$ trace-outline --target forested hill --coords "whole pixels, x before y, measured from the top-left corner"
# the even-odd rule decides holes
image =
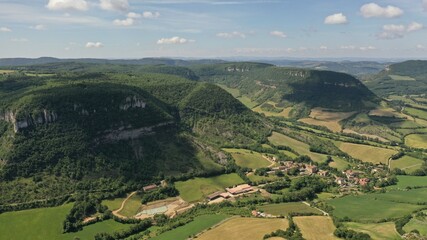
[[[301,103],[313,107],[320,107],[336,109],[354,110],[358,110],[370,108],[377,103],[379,99],[357,79],[350,75],[342,73],[295,68],[277,67],[268,64],[252,63],[226,63],[220,64],[197,66],[193,67],[194,72],[199,76],[200,80],[225,85],[231,88],[236,88],[240,90],[240,94],[247,96],[253,101],[259,104],[270,101],[282,106]]]
[[[43,179],[41,185],[52,185],[64,183],[86,183],[96,190],[106,186],[99,186],[99,181],[113,181],[118,186],[136,181],[140,184],[149,183],[166,175],[175,177],[201,175],[225,170],[229,164],[225,155],[221,153],[221,146],[235,146],[260,145],[270,133],[270,127],[262,118],[248,109],[224,90],[215,85],[194,81],[170,74],[152,73],[153,71],[133,73],[69,72],[64,71],[36,73],[32,71],[22,70],[0,75],[0,173],[2,193],[0,204],[15,203],[47,196],[53,197],[73,192],[77,185],[47,187],[33,192],[34,186],[19,182],[20,177]],[[55,192],[63,187],[67,190]]]
[[[425,94],[427,91],[427,61],[417,60],[413,60],[404,62],[393,64],[384,69],[383,71],[378,74],[373,75],[365,79],[365,84],[376,93],[380,95],[385,96],[392,94],[402,95],[405,94]]]

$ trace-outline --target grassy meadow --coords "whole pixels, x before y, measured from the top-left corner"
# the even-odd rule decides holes
[[[261,168],[269,166],[271,162],[265,159],[262,154],[250,150],[242,149],[222,149],[225,151],[231,154],[237,165],[242,167],[246,167],[254,169]]]
[[[390,149],[383,148],[365,145],[343,142],[336,142],[337,147],[342,151],[347,153],[352,157],[360,160],[366,162],[377,163],[381,163],[386,164],[389,158],[393,155],[397,153],[397,151]]]
[[[420,148],[427,149],[427,134],[412,134],[405,137],[405,144],[410,147],[416,148]]]
[[[141,198],[138,194],[134,194],[127,200],[123,208],[119,213],[120,214],[127,217],[132,217],[136,215],[142,204],[141,203]]]
[[[394,222],[376,223],[363,223],[350,222],[343,224],[348,228],[358,232],[361,232],[369,234],[373,240],[380,240],[384,239],[397,240],[401,239],[401,238],[397,231],[396,231]]]
[[[289,214],[290,213],[306,213],[323,214],[318,210],[313,208],[301,202],[296,202],[294,203],[290,203],[270,204],[262,206],[258,208],[266,213],[268,213],[274,215],[281,215],[285,216]]]
[[[296,224],[300,229],[304,239],[309,240],[327,240],[340,239],[336,237],[333,234],[336,229],[331,218],[323,216],[304,216],[302,217],[294,217],[293,219]]]
[[[410,156],[403,156],[403,157],[396,160],[392,160],[391,163],[391,169],[395,169],[398,168],[408,173],[411,173],[416,170],[420,168],[424,161],[420,159],[415,158]]]
[[[234,174],[226,174],[214,177],[206,178],[195,178],[190,180],[177,182],[174,184],[179,191],[181,196],[185,201],[190,202],[194,202],[203,200],[206,196],[217,191],[224,190],[224,188],[232,186],[238,184],[243,183],[243,181],[237,174],[233,173]]]
[[[398,181],[397,184],[398,185],[394,185],[387,187],[390,189],[404,189],[408,187],[427,187],[427,176],[397,176]]]

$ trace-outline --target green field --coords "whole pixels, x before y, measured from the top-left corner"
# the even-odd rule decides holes
[[[252,173],[252,174],[246,176],[248,177],[250,181],[255,182],[265,181],[270,182],[276,181],[281,177],[277,177],[275,174],[271,174],[267,176],[262,176],[256,175]]]
[[[417,230],[419,231],[421,235],[427,236],[427,217],[419,217],[415,216],[404,226],[403,230],[407,232],[411,232],[413,230]],[[427,213],[427,211],[424,211],[424,213]]]
[[[275,132],[273,132],[272,136],[268,139],[273,145],[280,146],[287,146],[291,148],[297,152],[301,155],[306,155],[310,157],[313,161],[319,162],[323,162],[325,161],[327,157],[326,155],[310,152],[310,148],[308,144],[299,141],[285,135]]]
[[[405,137],[405,144],[410,147],[417,148],[422,148],[427,149],[427,134],[412,134]]]
[[[377,163],[381,163],[386,164],[389,158],[393,155],[397,153],[397,151],[390,149],[375,147],[366,145],[358,144],[343,142],[335,142],[337,146],[342,151],[347,153],[352,157],[360,160],[366,162]]]
[[[391,163],[391,169],[395,169],[398,168],[408,173],[411,173],[416,170],[420,168],[424,161],[410,156],[403,156],[403,157],[396,160],[392,160]]]
[[[394,75],[389,75],[389,76],[392,80],[399,81],[415,81],[417,80],[413,78],[408,76]]]
[[[245,182],[236,174],[235,173],[231,174],[226,174],[214,177],[206,178],[195,178],[190,180],[177,182],[174,184],[179,191],[181,196],[185,201],[190,202],[194,202],[203,200],[206,196],[217,191],[224,190],[224,188]]]
[[[106,205],[107,206],[109,210],[113,211],[118,209],[120,208],[122,203],[125,199],[126,198],[115,198],[117,199],[108,200],[104,200],[102,201],[102,205]]]
[[[406,113],[412,116],[413,116],[423,119],[427,120],[427,111],[424,111],[419,109],[407,107],[406,106],[405,111]]]
[[[301,217],[294,217],[293,219],[296,224],[300,229],[304,239],[309,240],[330,240],[339,239],[333,235],[336,228],[331,218],[323,216],[303,216]]]
[[[426,207],[425,205],[420,205],[396,202],[398,201],[415,203],[419,199],[424,202],[422,198],[427,196],[427,189],[420,189],[424,191],[417,191],[413,190],[409,191],[393,191],[389,193],[381,194],[368,194],[356,196],[353,195],[326,201],[335,208],[333,212],[335,216],[340,218],[347,217],[355,221],[377,221],[383,219],[401,217],[414,211]]]
[[[293,203],[289,203],[273,204],[264,205],[259,207],[259,210],[261,210],[267,213],[274,215],[279,215],[286,216],[290,213],[312,213],[321,215],[322,213],[316,209],[312,208],[301,202],[297,202]]]
[[[333,156],[335,157],[332,157],[333,160],[334,161],[329,163],[329,166],[337,169],[341,171],[342,171],[348,168],[349,164],[351,166],[352,164],[346,161],[340,157]]]
[[[220,87],[225,90],[229,93],[234,97],[236,98],[240,96],[240,90],[235,88],[230,88],[225,85],[221,84],[216,84]]]
[[[71,208],[73,204],[69,204],[57,207],[34,209],[0,214],[0,239],[15,240],[44,240],[49,239],[62,240],[74,240],[76,236],[82,239],[93,239],[95,234],[99,232],[113,232],[117,230],[122,230],[130,227],[132,225],[121,224],[111,220],[109,220],[84,227],[82,231],[74,233],[62,234],[62,224]]]
[[[385,239],[396,240],[401,239],[400,235],[398,233],[395,228],[395,224],[393,222],[377,223],[370,223],[368,224],[352,222],[347,222],[349,223],[344,223],[345,226],[355,231],[369,234],[373,240],[381,240]]]
[[[185,225],[164,233],[156,237],[152,238],[152,240],[186,240],[191,236],[196,234],[217,224],[222,221],[228,217],[227,215],[223,215],[217,214],[219,215],[204,215],[196,217],[193,221]]]
[[[252,151],[244,149],[222,149],[225,151],[231,154],[233,158],[238,166],[250,168],[255,169],[259,168],[268,167],[271,163],[263,157],[263,155],[257,152]]]
[[[241,97],[236,98],[247,107],[250,109],[251,109],[258,105],[258,103],[251,100],[249,97],[245,96],[241,96]]]
[[[137,194],[135,194],[127,200],[124,206],[124,208],[118,213],[120,214],[127,217],[132,217],[136,215],[142,204],[141,203],[141,197]]]
[[[427,187],[427,176],[397,176],[398,181],[397,185],[394,185],[387,187],[391,189],[396,189],[396,188],[400,189],[404,189],[407,187]]]

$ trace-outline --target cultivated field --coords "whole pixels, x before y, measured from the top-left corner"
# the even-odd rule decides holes
[[[403,227],[404,231],[409,232],[410,232],[413,230],[417,230],[421,233],[419,234],[426,236],[427,234],[427,217],[419,217],[415,216]],[[425,211],[423,212],[427,214],[427,211]]]
[[[275,117],[280,117],[289,118],[290,111],[294,108],[290,107],[284,109],[280,112],[276,112],[264,111],[265,110],[261,109],[261,106],[258,106],[252,109],[252,110],[256,112],[261,113],[268,117],[274,116]]]
[[[410,147],[416,148],[420,148],[427,149],[427,134],[412,134],[405,137],[405,144]]]
[[[339,239],[334,236],[335,227],[331,218],[323,216],[305,216],[303,217],[294,217],[293,219],[296,224],[300,229],[304,239],[311,240],[326,240]]]
[[[108,200],[104,200],[102,201],[102,205],[106,205],[107,206],[109,210],[113,211],[118,209],[120,208],[122,203],[125,199],[126,198],[115,198],[117,199]]]
[[[271,165],[271,162],[265,159],[262,154],[253,151],[242,149],[222,149],[225,151],[231,154],[237,165],[242,167],[246,167],[254,169],[265,167]]]
[[[306,155],[310,157],[314,161],[318,162],[322,162],[326,160],[326,155],[310,152],[309,149],[310,148],[308,144],[301,142],[285,135],[275,132],[273,132],[272,136],[268,139],[273,145],[280,146],[287,146],[293,149],[301,155]]]
[[[414,116],[422,119],[427,120],[427,111],[424,111],[419,109],[407,107],[406,106],[405,111],[406,113],[412,116]]]
[[[317,108],[313,108],[311,111],[309,118],[300,119],[299,121],[303,122],[307,124],[327,127],[329,129],[334,132],[339,132],[343,129],[339,123],[339,122],[350,117],[356,113],[354,112],[336,112],[328,111],[327,109]]]
[[[340,157],[332,156],[333,162],[331,162],[330,161],[329,166],[337,169],[341,171],[342,171],[348,168],[349,164],[351,166],[352,164],[346,161]]]
[[[297,202],[293,203],[289,203],[271,204],[261,206],[258,208],[266,213],[274,215],[281,215],[285,216],[289,214],[290,213],[312,213],[321,215],[322,213],[318,210],[311,207],[301,202]]]
[[[401,239],[398,233],[395,228],[395,224],[393,222],[377,223],[364,224],[362,223],[349,222],[344,224],[347,227],[358,232],[361,232],[369,234],[372,238],[374,240],[381,240],[385,239],[396,240]]]
[[[398,181],[397,185],[393,185],[388,187],[388,188],[393,189],[404,189],[408,187],[427,187],[427,176],[397,176]]]
[[[185,201],[190,202],[194,202],[203,200],[206,196],[217,191],[224,190],[224,188],[232,186],[238,184],[243,183],[243,181],[237,174],[233,173],[234,174],[226,174],[214,177],[206,178],[196,178],[182,182],[182,181],[174,183],[176,187],[179,191],[181,196]]]
[[[390,165],[391,169],[395,169],[398,168],[408,173],[411,173],[420,168],[424,161],[410,156],[403,156],[403,157],[396,160],[392,160]]]
[[[152,238],[152,240],[185,240],[194,235],[219,223],[229,216],[217,214],[219,215],[204,215],[195,217],[193,221],[185,225],[159,235],[159,236]]]
[[[397,151],[389,149],[382,148],[365,145],[357,144],[342,142],[335,142],[336,144],[342,151],[347,153],[352,157],[360,160],[366,162],[387,164],[388,159],[393,155],[397,153]]]
[[[252,218],[242,218],[233,218],[210,230],[200,235],[197,239],[204,240],[227,240],[231,239],[235,240],[262,239],[264,235],[280,229],[286,230],[289,226],[288,220],[284,219],[274,219]]]
[[[401,217],[414,211],[426,207],[422,205],[416,205],[417,201],[425,202],[425,197],[427,197],[427,189],[421,189],[421,191],[417,189],[418,190],[402,191],[393,191],[381,194],[368,194],[356,196],[353,195],[326,201],[334,207],[334,216],[341,218],[348,217],[353,220],[358,221],[377,221],[383,219]]]
[[[139,194],[135,194],[129,198],[126,202],[122,210],[118,212],[121,215],[127,217],[134,217],[139,211],[142,205],[141,202],[141,197],[137,195]]]
[[[15,72],[15,70],[0,70],[0,74],[10,74]]]
[[[11,212],[0,214],[0,239],[39,240],[51,239],[60,240],[73,240],[77,238],[82,239],[94,239],[95,234],[99,232],[106,232],[111,233],[115,231],[126,229],[133,225],[116,223],[114,220],[109,220],[87,226],[81,232],[62,234],[62,224],[70,210],[73,204],[68,204],[63,206],[48,208],[41,208],[21,211]]]
[[[394,75],[388,75],[392,80],[399,81],[415,81],[417,80],[413,78],[408,76]]]

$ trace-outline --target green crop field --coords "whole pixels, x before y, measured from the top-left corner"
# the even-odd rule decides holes
[[[419,109],[407,107],[406,106],[405,111],[406,113],[412,116],[427,120],[427,111],[424,111]]]
[[[223,149],[227,152],[230,153],[238,166],[251,168],[254,169],[265,167],[269,166],[271,163],[263,157],[260,153],[248,150],[242,149]]]
[[[410,147],[418,148],[422,148],[427,149],[427,134],[412,134],[405,137],[405,144]]]
[[[333,235],[336,228],[333,223],[332,219],[330,217],[318,216],[304,216],[302,217],[294,217],[293,219],[296,224],[300,229],[304,239],[311,240],[330,240],[339,239]]]
[[[136,194],[135,194],[127,200],[124,206],[124,208],[118,213],[120,214],[127,217],[132,217],[136,215],[142,204],[141,203],[141,197]]]
[[[389,158],[393,155],[397,153],[397,151],[389,149],[370,146],[366,145],[356,144],[344,142],[336,142],[336,144],[342,151],[347,153],[352,157],[360,160],[365,162],[378,163],[382,163],[386,164]]]
[[[71,208],[73,204],[68,204],[63,206],[48,208],[41,208],[0,214],[0,239],[15,240],[39,240],[51,239],[60,240],[72,240],[76,237],[83,239],[93,239],[95,234],[99,232],[113,232],[117,230],[122,230],[130,227],[131,225],[123,224],[110,220],[90,225],[86,227],[81,231],[73,233],[62,234],[62,224]]]
[[[279,146],[287,146],[293,149],[301,155],[306,155],[310,157],[314,161],[318,162],[322,162],[326,160],[327,156],[322,154],[314,153],[309,151],[310,148],[308,144],[299,141],[285,135],[275,132],[274,131],[271,137],[269,137],[269,141],[274,145]]]
[[[368,194],[356,196],[348,196],[327,201],[327,202],[334,207],[334,215],[340,218],[347,217],[356,221],[377,221],[383,219],[401,217],[414,211],[426,207],[422,205],[410,204],[420,200],[424,203],[423,197],[427,196],[427,189],[420,189],[424,191],[417,191],[413,190],[409,191],[393,191],[382,194]],[[401,201],[403,202],[396,202]]]
[[[206,178],[195,178],[190,180],[177,182],[174,184],[179,191],[181,196],[185,201],[190,202],[194,202],[202,200],[208,195],[212,193],[217,191],[224,190],[224,188],[232,186],[238,184],[243,183],[243,181],[237,174],[233,173],[234,174],[226,174],[214,177]]]
[[[389,75],[389,76],[392,80],[399,81],[415,81],[417,80],[413,78],[408,76],[394,75]]]
[[[333,160],[334,161],[329,163],[329,166],[337,169],[341,171],[342,171],[348,168],[349,164],[351,167],[353,164],[348,162],[343,159],[339,157],[333,156],[335,157],[332,157]]]
[[[259,210],[261,210],[267,213],[275,215],[281,215],[285,216],[289,214],[290,213],[312,213],[321,215],[322,213],[318,210],[311,207],[301,202],[297,202],[295,203],[290,203],[272,204],[264,205],[259,207]]]
[[[408,173],[411,173],[416,170],[420,168],[424,161],[420,159],[415,158],[410,156],[403,156],[403,157],[396,160],[392,160],[391,163],[391,169],[395,169],[398,168],[403,170]]]
[[[398,181],[397,185],[393,185],[388,187],[388,188],[393,189],[404,189],[407,187],[427,187],[427,176],[397,176]]]
[[[156,237],[152,238],[152,240],[186,240],[191,236],[196,234],[217,224],[222,221],[228,217],[227,215],[223,215],[217,214],[219,215],[204,215],[196,217],[193,221],[185,225],[164,233],[163,233]]]
[[[421,216],[415,216],[404,226],[403,230],[407,232],[411,232],[413,230],[418,230],[422,236],[423,235],[426,236],[427,234],[427,217]],[[427,214],[427,211],[422,211],[426,214]]]
[[[347,227],[355,231],[369,234],[373,240],[380,240],[384,239],[397,240],[401,239],[400,235],[398,233],[395,228],[395,224],[393,222],[377,223],[366,223],[368,224],[361,223],[350,222],[343,224]]]

